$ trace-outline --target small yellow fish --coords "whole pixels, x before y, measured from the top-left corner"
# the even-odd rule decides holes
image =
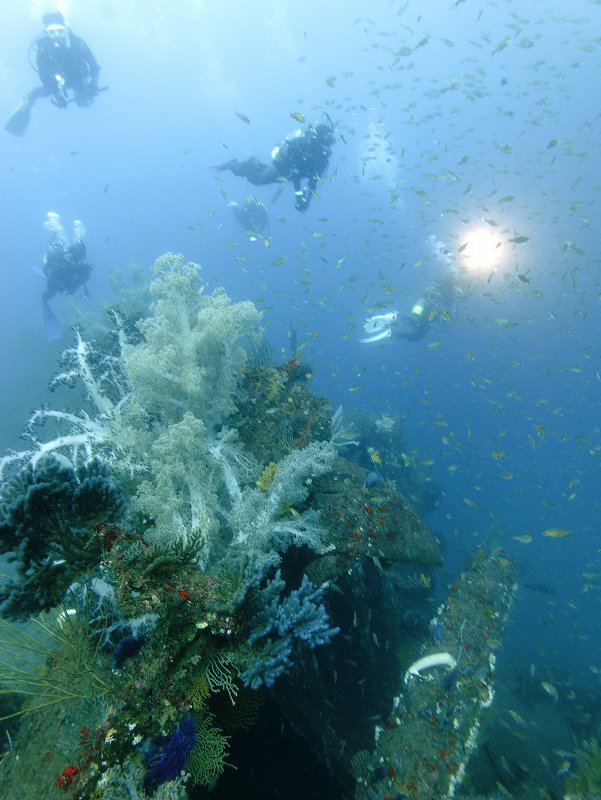
[[[502,450],[495,450],[490,453],[491,457],[497,460],[506,457],[506,451]]]
[[[419,577],[421,582],[425,588],[430,588],[431,584],[431,577],[427,575],[422,572]]]
[[[301,123],[304,123],[306,119],[304,114],[300,112],[291,112],[290,116],[297,121]]]
[[[541,681],[541,686],[553,700],[557,703],[559,699],[558,689],[552,683],[545,681]]]
[[[551,538],[561,538],[566,536],[572,533],[572,531],[568,529],[550,528],[552,529],[547,529],[542,532],[542,535]]]
[[[506,49],[510,45],[512,41],[512,37],[507,37],[499,42],[491,53],[494,55]]]
[[[370,456],[371,461],[376,464],[381,464],[382,460],[379,452],[370,448],[368,451]]]
[[[508,709],[509,713],[517,724],[523,727],[528,727],[527,723],[521,715],[517,712],[512,709]]]
[[[521,535],[516,535],[512,537],[515,540],[525,544],[532,542],[533,538],[530,534],[525,534]]]

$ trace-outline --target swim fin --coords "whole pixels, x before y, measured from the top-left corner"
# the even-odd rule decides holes
[[[392,336],[392,332],[389,328],[368,337],[362,338],[358,341],[361,343],[371,343],[383,340]]]
[[[39,86],[31,90],[26,94],[5,125],[5,129],[10,133],[17,136],[22,136],[25,132],[28,126],[31,115],[31,108],[37,99],[48,96],[51,92],[43,86]]]
[[[48,341],[55,341],[62,338],[62,333],[57,319],[48,305],[49,304],[42,302],[44,326],[46,335]]]
[[[29,124],[31,113],[31,103],[27,94],[18,106],[14,111],[5,125],[5,129],[10,133],[17,136],[22,136],[25,132]]]

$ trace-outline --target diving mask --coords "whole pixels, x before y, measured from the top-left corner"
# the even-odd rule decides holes
[[[69,40],[67,28],[63,25],[56,23],[47,25],[45,29],[46,33],[55,47],[69,46]]]

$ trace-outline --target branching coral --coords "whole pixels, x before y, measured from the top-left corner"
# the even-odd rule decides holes
[[[128,383],[119,358],[112,355],[104,356],[83,339],[80,331],[76,329],[76,343],[62,354],[62,365],[64,369],[56,375],[51,383],[51,388],[64,384],[82,389],[89,404],[89,410],[82,408],[76,412],[43,408],[34,411],[28,422],[23,436],[31,441],[32,447],[21,452],[10,451],[0,459],[0,480],[23,465],[28,464],[35,468],[40,460],[51,454],[68,466],[75,467],[88,463],[97,455],[114,461],[114,427],[119,421],[122,403],[127,397]],[[39,438],[38,429],[48,425],[53,429],[54,438]],[[115,316],[117,328],[119,319]]]
[[[189,769],[195,784],[207,786],[213,788],[226,764],[225,760],[229,752],[229,737],[224,736],[220,729],[214,726],[214,716],[205,710],[198,723],[197,736],[197,742],[190,755],[189,762]]]
[[[129,412],[140,416],[146,422],[151,419],[159,430],[180,419],[188,411],[201,419],[209,433],[213,433],[235,410],[235,397],[247,356],[241,341],[246,337],[252,337],[261,315],[251,302],[233,304],[223,290],[219,289],[207,296],[202,295],[199,265],[185,262],[181,256],[168,253],[158,259],[153,270],[156,278],[151,285],[151,293],[155,299],[153,315],[140,323],[144,339],[140,344],[123,348],[126,370],[132,385],[132,401]]]
[[[35,465],[23,467],[20,473],[2,487],[2,507],[0,513],[0,552],[9,553],[8,560],[17,563],[17,579],[4,585],[0,593],[3,614],[12,618],[25,618],[38,611],[48,609],[60,602],[71,583],[99,563],[102,545],[93,529],[97,523],[121,519],[125,511],[125,498],[120,488],[110,477],[106,466],[96,460],[76,468],[66,466],[51,455]]]
[[[202,421],[187,412],[181,421],[170,426],[168,430],[156,439],[151,450],[151,479],[144,481],[139,488],[136,499],[137,508],[153,520],[153,528],[150,534],[155,542],[165,544],[172,539],[185,542],[193,535],[202,535],[198,557],[200,565],[206,563],[211,536],[217,527],[213,509],[217,501],[216,487],[211,477],[210,453],[208,447],[206,429]]]
[[[259,591],[254,599],[256,609],[249,621],[250,634],[247,643],[253,647],[258,643],[262,646],[253,664],[240,677],[245,686],[256,689],[263,685],[271,687],[279,675],[288,671],[292,666],[291,655],[294,640],[300,641],[311,648],[329,643],[330,639],[339,632],[339,628],[331,627],[325,607],[321,601],[326,585],[315,588],[305,574],[300,587],[283,596],[285,585],[279,569],[274,577]]]
[[[247,566],[247,578],[249,582],[260,580],[267,567],[278,564],[280,555],[291,545],[299,546],[306,545],[316,552],[323,553],[328,550],[325,532],[320,523],[318,511],[310,509],[299,512],[295,507],[304,503],[308,497],[312,480],[330,470],[337,456],[335,446],[325,442],[314,442],[304,448],[295,450],[281,460],[270,484],[263,489],[248,485],[238,494],[231,497],[231,506],[225,514],[232,537],[231,556],[243,551]]]
[[[253,462],[242,453],[235,430],[225,430],[210,440],[204,423],[190,412],[186,412],[180,422],[170,425],[167,431],[156,439],[151,449],[150,471],[152,478],[142,483],[136,497],[136,507],[154,521],[149,534],[154,541],[164,546],[170,541],[187,542],[195,538],[198,544],[197,562],[202,569],[207,566],[216,535],[220,527],[217,511],[221,499],[228,502],[231,495],[238,497],[241,493],[240,482],[254,475]]]

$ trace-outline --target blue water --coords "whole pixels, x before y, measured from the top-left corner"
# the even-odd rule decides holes
[[[595,0],[438,1],[365,3],[352,0],[169,2],[79,1],[65,8],[71,27],[89,43],[102,68],[99,84],[109,86],[89,108],[56,109],[46,99],[35,104],[29,129],[21,139],[3,131],[0,154],[1,372],[0,450],[14,445],[30,410],[43,401],[63,343],[45,342],[40,305],[43,280],[35,273],[49,240],[43,222],[49,209],[86,224],[88,253],[95,266],[88,300],[76,299],[79,310],[100,308],[109,296],[109,273],[135,262],[149,272],[155,257],[170,249],[202,264],[210,286],[223,286],[235,300],[250,298],[265,310],[265,325],[275,353],[288,353],[288,327],[295,329],[313,369],[313,388],[346,408],[403,417],[408,451],[423,472],[438,481],[444,495],[427,522],[445,544],[445,565],[437,579],[441,595],[468,551],[478,544],[502,544],[518,563],[521,583],[542,584],[553,594],[523,588],[498,660],[517,672],[567,670],[577,690],[598,693],[599,679],[589,666],[599,666],[599,497],[601,365],[599,361],[599,126],[600,6]],[[429,236],[456,251],[477,227],[498,236],[494,267],[472,278],[472,291],[421,341],[359,345],[363,321],[380,302],[403,313],[448,267],[432,254]],[[298,125],[291,113],[318,120],[324,111],[335,121],[337,139],[328,175],[307,214],[296,213],[290,186],[276,200],[273,187],[254,188],[228,173],[215,174],[211,166],[235,156],[268,159],[272,147]],[[1,113],[5,120],[37,78],[27,62],[28,46],[40,32],[41,3],[3,0],[0,34]],[[252,191],[269,208],[272,245],[249,241],[238,229],[226,204]],[[78,319],[68,303],[56,302],[63,323]],[[541,536],[550,527],[571,530],[563,539]],[[512,538],[531,534],[530,544]]]

